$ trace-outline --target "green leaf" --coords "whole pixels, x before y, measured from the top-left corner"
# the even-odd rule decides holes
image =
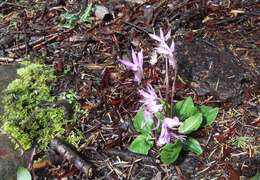
[[[185,100],[181,100],[183,101],[178,101],[174,106],[173,111],[174,109],[175,113],[179,113],[183,104]]]
[[[181,120],[182,121],[183,121],[193,115],[197,112],[197,108],[194,105],[193,101],[191,97],[186,98],[185,100],[177,102],[174,107],[174,112]]]
[[[28,169],[20,166],[17,168],[17,180],[31,180],[32,178],[30,173]]]
[[[256,175],[250,178],[250,180],[259,180],[260,178],[260,172],[258,170],[256,174]]]
[[[144,110],[142,109],[140,109],[135,116],[133,120],[133,124],[136,131],[143,134],[151,134],[153,126],[153,122],[151,121],[145,122],[147,123],[143,126],[145,127],[142,127],[142,124],[144,120]]]
[[[179,140],[177,141],[173,144],[166,144],[162,149],[160,153],[160,157],[161,161],[165,164],[170,164],[176,161],[182,149],[182,144]]]
[[[200,126],[202,122],[202,113],[196,113],[196,114],[190,117],[183,122],[178,129],[179,133],[184,134],[189,134],[194,131],[196,131]]]
[[[128,146],[129,151],[140,154],[147,155],[149,151],[153,146],[154,143],[151,136],[147,134],[142,134],[140,135],[135,139],[134,140],[130,145],[129,148]]]
[[[182,142],[184,143],[184,149],[187,150],[188,150],[198,155],[202,154],[203,151],[200,145],[200,144],[196,139],[189,137],[186,141]]]
[[[70,28],[74,28],[77,22],[78,18],[78,16],[74,14],[66,13],[61,15],[63,16],[63,17],[65,21],[62,26],[65,28],[72,29]]]
[[[209,107],[211,106],[206,106],[202,105],[201,107],[200,105],[200,109],[202,113],[203,117],[204,118],[206,122],[205,122],[204,126],[207,126],[213,123],[217,116],[219,111],[219,108],[215,107],[217,108]]]
[[[80,17],[80,22],[85,23],[91,23],[91,19],[90,18],[92,10],[92,3],[90,3],[84,12]]]

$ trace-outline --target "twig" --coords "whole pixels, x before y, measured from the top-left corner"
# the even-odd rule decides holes
[[[15,59],[14,58],[4,57],[0,57],[0,62],[6,63],[10,63],[15,61]]]
[[[34,48],[32,49],[37,49],[38,47],[48,43],[49,42],[57,38],[62,35],[70,32],[72,30],[69,30],[64,32],[52,34],[47,36],[42,37],[34,41],[29,42],[28,45],[29,46]],[[5,52],[12,52],[21,50],[25,50],[26,48],[26,44],[21,44],[23,45],[20,45],[16,47],[6,49]]]
[[[128,25],[135,28],[136,29],[147,34],[148,34],[150,33],[146,30],[132,23],[128,22],[124,22],[124,24]]]
[[[61,155],[66,159],[71,162],[71,163],[75,165],[75,167],[84,172],[87,176],[91,177],[93,173],[92,170],[92,165],[88,162],[81,158],[76,152],[66,145],[62,143],[59,139],[55,138],[50,143],[50,148],[52,149]]]
[[[126,161],[135,161],[137,159],[141,159],[142,164],[143,163],[150,164],[156,164],[155,160],[152,157],[139,155],[138,154],[132,153],[128,151],[112,150],[108,150],[104,153],[111,156],[118,156],[122,159]]]
[[[5,5],[7,5],[19,7],[24,8],[29,8],[29,6],[19,5],[21,4],[8,2],[3,2],[0,4],[0,8],[1,8]]]

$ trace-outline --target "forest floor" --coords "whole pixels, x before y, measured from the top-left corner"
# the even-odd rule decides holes
[[[56,94],[70,90],[74,90],[78,95],[82,108],[89,114],[78,121],[78,128],[85,134],[85,140],[77,150],[81,157],[92,164],[94,174],[91,178],[102,179],[220,179],[246,179],[254,176],[259,171],[260,159],[260,143],[259,134],[260,130],[259,59],[260,51],[259,46],[260,22],[259,1],[254,0],[238,1],[214,1],[182,0],[170,1],[146,0],[92,1],[94,9],[88,24],[78,21],[70,24],[62,14],[66,13],[81,14],[88,5],[87,1],[65,1],[61,0],[53,1],[10,1],[0,2],[0,64],[11,64],[26,56],[43,59],[44,63],[54,67],[58,80],[55,85]],[[161,91],[164,95],[163,77],[160,62],[155,66],[150,65],[148,56],[152,53],[154,45],[148,34],[158,31],[160,27],[165,31],[170,29],[177,42],[179,36],[187,46],[187,57],[194,56],[200,59],[198,65],[187,62],[181,63],[184,51],[176,49],[177,56],[180,73],[177,82],[175,99],[180,100],[188,96],[192,96],[195,103],[215,106],[220,108],[219,115],[213,125],[194,134],[200,141],[204,150],[202,156],[197,156],[191,153],[183,154],[174,165],[167,166],[159,163],[157,147],[152,149],[148,156],[142,156],[128,152],[127,148],[133,138],[136,134],[132,127],[131,120],[137,110],[140,106],[137,85],[131,81],[132,75],[119,63],[118,58],[130,52],[132,46],[135,49],[142,48],[145,54],[144,72],[147,76],[146,82],[156,84],[161,83]],[[203,56],[221,58],[218,52],[228,52],[224,55],[225,61],[220,62],[219,72],[240,77],[231,81],[220,79],[220,83],[224,83],[222,88],[218,91],[203,93],[197,91],[196,84],[200,82],[199,74],[203,69]],[[58,165],[47,165],[36,171],[34,175],[40,179],[53,178],[83,179],[88,177],[66,161]],[[237,63],[229,67],[229,59]],[[197,72],[188,72],[194,65]],[[239,78],[244,74],[249,75],[247,79]],[[100,6],[105,10],[99,10],[96,5]],[[206,51],[210,54],[204,55]]]

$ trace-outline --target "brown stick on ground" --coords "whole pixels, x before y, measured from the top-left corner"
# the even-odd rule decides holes
[[[76,152],[66,145],[60,140],[56,138],[50,142],[50,148],[57,152],[58,153],[70,162],[77,168],[83,172],[89,177],[91,177],[93,173],[92,170],[92,165],[88,162],[81,158]]]

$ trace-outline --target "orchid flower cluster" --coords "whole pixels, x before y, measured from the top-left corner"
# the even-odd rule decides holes
[[[218,113],[218,108],[212,108],[208,106],[202,106],[198,108],[194,105],[191,97],[189,97],[185,100],[177,102],[174,106],[166,101],[168,100],[167,95],[165,100],[158,97],[155,90],[149,83],[145,89],[140,89],[139,92],[142,98],[139,103],[143,104],[135,116],[133,122],[135,130],[141,134],[129,145],[129,150],[136,153],[147,154],[154,144],[154,139],[152,136],[159,130],[160,134],[156,144],[158,147],[162,147],[160,155],[162,162],[168,164],[172,163],[177,159],[179,154],[182,149],[191,151],[197,154],[201,154],[202,152],[201,146],[197,140],[188,136],[191,132],[195,131],[202,126],[209,125],[214,121]],[[164,57],[167,65],[168,62],[176,74],[177,68],[176,58],[174,58],[175,44],[173,40],[170,43],[171,35],[171,31],[168,31],[165,36],[161,28],[159,36],[152,34],[148,34],[151,38],[158,42],[155,52]],[[132,49],[132,62],[128,59],[119,59],[120,62],[125,65],[127,69],[133,72],[134,76],[134,81],[140,85],[144,77],[143,64],[144,55],[142,50],[137,52]],[[159,122],[156,127],[154,125],[155,119]],[[169,109],[173,112],[166,113]],[[173,108],[166,108],[171,105]]]
[[[163,109],[163,105],[158,103],[159,99],[154,90],[152,86],[148,84],[147,86],[147,90],[139,90],[140,95],[144,98],[139,102],[143,103],[144,109],[144,120],[142,124],[143,128],[147,122],[153,121],[153,115]],[[175,69],[176,63],[174,57],[175,44],[173,39],[170,46],[168,46],[167,42],[171,37],[171,31],[169,30],[165,36],[160,28],[160,36],[153,34],[149,34],[150,37],[159,42],[158,47],[154,48],[158,54],[162,55],[168,60],[170,65]],[[120,62],[125,65],[127,69],[133,71],[134,75],[134,81],[140,84],[143,77],[144,77],[143,72],[143,51],[135,52],[132,48],[132,58],[133,62],[130,62],[129,59],[119,59]],[[172,138],[182,139],[186,136],[179,136],[172,132],[168,132],[174,127],[178,127],[180,124],[179,119],[176,117],[172,118],[166,118],[163,122],[161,133],[158,141],[158,145],[161,146],[170,142]]]

